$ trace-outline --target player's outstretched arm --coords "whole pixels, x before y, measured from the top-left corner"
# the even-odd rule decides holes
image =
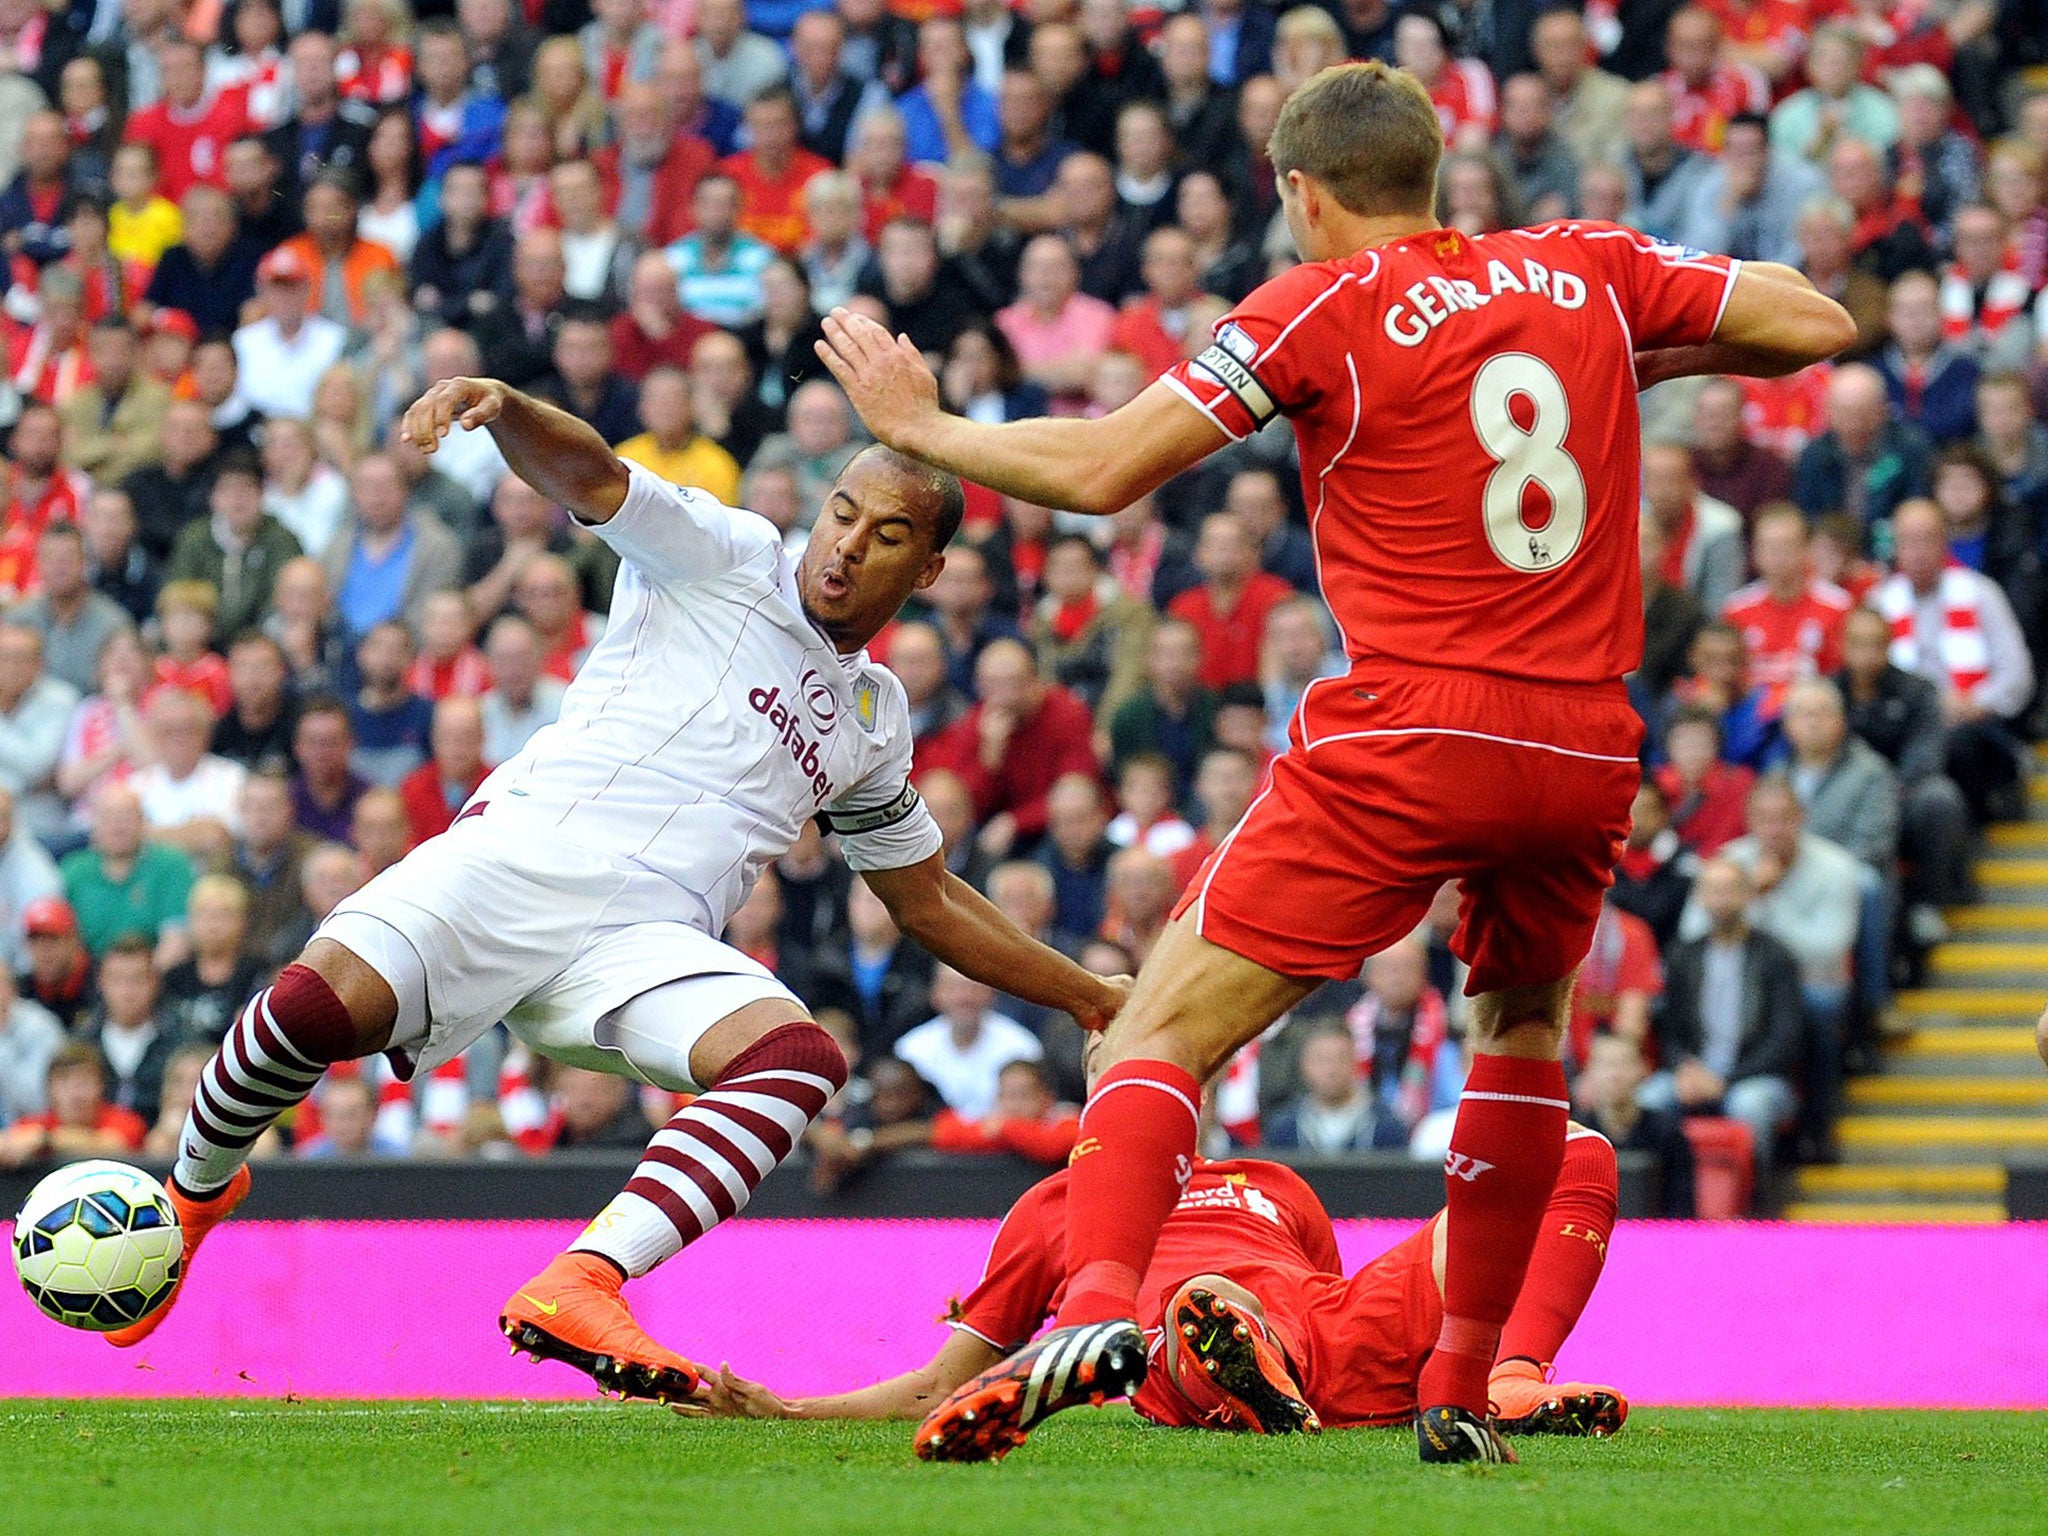
[[[865,871],[862,878],[889,909],[899,928],[947,965],[1002,992],[1071,1014],[1084,1029],[1101,1029],[1117,1014],[1129,992],[1129,978],[1100,978],[1022,931],[986,898],[946,869],[942,852],[899,869]]]
[[[782,1399],[762,1385],[739,1377],[724,1365],[715,1378],[707,1378],[705,1395],[694,1403],[677,1407],[686,1416],[823,1419],[897,1420],[920,1419],[951,1392],[1000,1360],[1003,1354],[977,1335],[957,1328],[936,1356],[921,1368],[856,1391],[812,1398]]]
[[[1843,306],[1815,290],[1806,277],[1795,269],[1774,263],[1746,262],[1739,269],[1711,343],[1641,352],[1637,356],[1638,383],[1643,389],[1672,378],[1723,373],[1751,377],[1778,377],[1825,360],[1854,345],[1858,335],[1853,321]]]
[[[1168,386],[1155,382],[1126,405],[1100,419],[1041,417],[998,425],[976,423],[942,410],[935,380],[915,346],[865,316],[836,309],[822,322],[826,338],[815,347],[872,433],[885,444],[989,488],[1043,506],[1099,515],[1114,513],[1188,469],[1229,440],[1221,428]]]
[[[607,522],[623,504],[629,482],[629,470],[592,427],[567,412],[525,394],[497,380],[458,377],[431,386],[403,416],[400,433],[424,454],[433,455],[442,439],[456,427],[489,429],[512,472],[541,494],[563,506],[585,523]]]

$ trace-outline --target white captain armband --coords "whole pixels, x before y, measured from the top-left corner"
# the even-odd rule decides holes
[[[913,785],[906,783],[900,794],[882,806],[860,811],[832,813],[819,812],[816,818],[823,832],[844,835],[856,835],[869,833],[899,824],[916,814],[922,803]]]
[[[1251,371],[1250,362],[1256,355],[1256,344],[1248,334],[1235,324],[1224,324],[1213,343],[1193,359],[1189,365],[1191,374],[1213,381],[1235,398],[1258,426],[1263,427],[1279,413],[1272,397]]]

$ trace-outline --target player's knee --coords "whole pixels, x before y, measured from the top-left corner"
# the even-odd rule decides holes
[[[846,1057],[838,1042],[823,1028],[809,1019],[781,1023],[767,1030],[730,1060],[717,1077],[721,1084],[740,1076],[771,1070],[804,1073],[830,1082],[833,1095],[845,1086],[850,1072]]]
[[[381,1050],[388,1043],[397,1011],[396,999],[387,983],[350,951],[330,941],[316,940],[299,960],[283,969],[269,991],[268,1006],[272,1020],[296,1051],[310,1061],[326,1063],[355,1059]]]

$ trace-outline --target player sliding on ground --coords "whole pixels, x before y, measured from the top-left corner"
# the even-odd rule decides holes
[[[1663,246],[1621,227],[1579,223],[1469,237],[1437,225],[1431,213],[1443,132],[1415,78],[1370,62],[1322,71],[1287,100],[1268,146],[1289,228],[1306,262],[1261,287],[1217,326],[1214,344],[1107,417],[984,425],[941,413],[931,375],[910,343],[844,311],[828,317],[819,351],[880,441],[1037,504],[1107,515],[1282,414],[1293,420],[1318,568],[1352,668],[1307,690],[1266,788],[1189,888],[1109,1037],[1110,1067],[1087,1106],[1070,1188],[1063,1326],[939,1407],[918,1434],[923,1455],[977,1454],[964,1417],[1005,1417],[1020,1434],[1051,1411],[1136,1390],[1147,1368],[1135,1317],[1140,1276],[1193,1163],[1198,1083],[1324,978],[1342,978],[1417,925],[1442,880],[1461,880],[1461,923],[1452,945],[1471,967],[1475,1056],[1448,1157],[1445,1319],[1420,1381],[1419,1450],[1427,1462],[1505,1458],[1486,1421],[1489,1374],[1563,1156],[1568,1103],[1558,1050],[1573,971],[1588,950],[1639,778],[1640,726],[1620,682],[1642,653],[1638,561],[1639,385],[1691,372],[1785,373],[1829,356],[1855,339],[1848,314],[1789,269]]]
[[[1138,1414],[1159,1424],[1274,1433],[1406,1424],[1416,1417],[1418,1375],[1436,1343],[1443,1313],[1445,1222],[1442,1214],[1348,1279],[1343,1273],[1331,1220],[1312,1190],[1294,1171],[1264,1160],[1199,1161],[1164,1225],[1138,1294],[1138,1317],[1155,1364],[1131,1399]],[[1627,1400],[1611,1386],[1546,1382],[1551,1363],[1584,1309],[1602,1270],[1616,1210],[1617,1172],[1613,1147],[1595,1131],[1572,1125],[1527,1279],[1505,1326],[1488,1386],[1497,1427],[1511,1434],[1611,1435],[1626,1421]],[[1062,1170],[1027,1191],[1005,1219],[978,1285],[949,1319],[955,1333],[923,1368],[848,1394],[787,1401],[726,1368],[707,1378],[704,1397],[681,1411],[721,1416],[916,1419],[1026,1342],[1057,1309],[1064,1287],[1069,1171]],[[955,1426],[983,1456],[1001,1457],[1017,1442],[1013,1416],[977,1417]]]
[[[790,564],[769,522],[625,464],[581,421],[492,380],[456,379],[433,386],[404,416],[403,435],[429,455],[453,426],[490,430],[513,473],[569,511],[623,557],[609,626],[564,698],[560,720],[487,778],[450,828],[340,905],[294,964],[248,1005],[201,1078],[170,1187],[186,1232],[186,1257],[248,1191],[247,1148],[275,1120],[306,1097],[328,1064],[388,1050],[407,1076],[448,1061],[500,1020],[544,1055],[699,1096],[656,1133],[634,1177],[569,1249],[509,1299],[500,1325],[517,1348],[578,1366],[611,1391],[675,1400],[698,1387],[699,1368],[650,1339],[633,1321],[620,1289],[740,1209],[847,1076],[840,1049],[772,973],[717,939],[763,868],[788,850],[806,821],[821,815],[903,930],[955,969],[1100,1027],[1118,1008],[1129,982],[1099,979],[1026,936],[944,866],[939,829],[907,781],[912,744],[903,689],[862,648],[939,569],[963,511],[959,481],[883,447],[861,452],[836,481],[800,564]],[[162,1311],[110,1339],[133,1345],[164,1319]]]

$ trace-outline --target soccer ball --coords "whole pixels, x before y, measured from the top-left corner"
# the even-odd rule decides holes
[[[98,1332],[109,1332],[140,1320],[168,1300],[180,1275],[183,1243],[178,1219],[163,1185],[139,1169],[111,1160],[90,1160],[63,1166],[38,1183],[13,1221],[14,1266],[28,1294],[47,1315],[66,1326]]]

